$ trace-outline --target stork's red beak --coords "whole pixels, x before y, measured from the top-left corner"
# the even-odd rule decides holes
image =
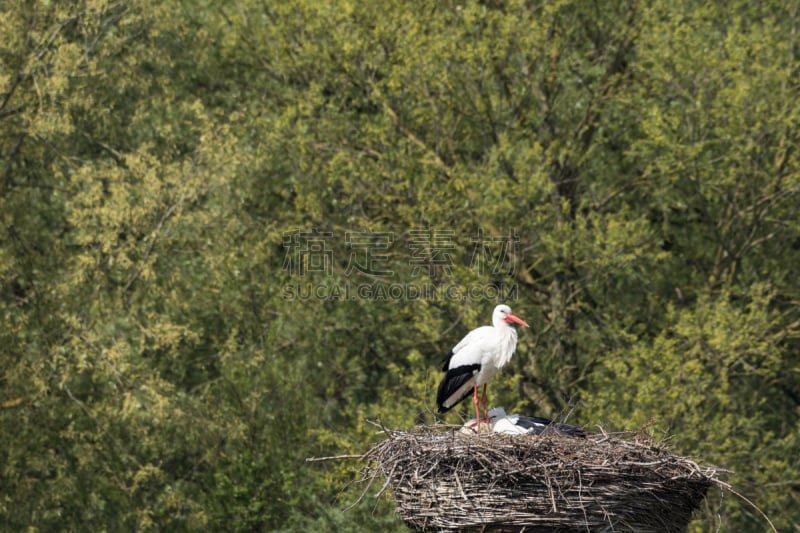
[[[515,315],[513,314],[508,314],[504,320],[508,323],[514,323],[519,324],[525,327],[529,327],[527,323]]]

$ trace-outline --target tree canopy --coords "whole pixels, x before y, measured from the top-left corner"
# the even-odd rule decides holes
[[[647,429],[670,438],[673,450],[731,471],[729,482],[771,517],[779,531],[800,531],[800,104],[800,2],[719,2],[512,0],[405,2],[74,0],[63,2],[8,0],[0,6],[0,419],[0,524],[9,531],[404,531],[389,501],[352,484],[354,464],[306,464],[305,457],[364,452],[380,436],[371,419],[395,428],[433,422],[440,359],[469,329],[488,322],[494,304],[504,301],[527,321],[515,357],[495,382],[490,401],[507,409],[616,430]],[[764,531],[764,521],[752,508],[727,496],[713,495],[691,531]]]

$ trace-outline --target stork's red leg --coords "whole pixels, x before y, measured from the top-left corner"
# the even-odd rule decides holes
[[[478,404],[479,406],[478,393],[478,388],[477,384],[475,385],[474,386],[474,393],[473,402],[475,407],[476,417],[476,427],[479,427],[480,425],[481,420],[479,414],[479,409]]]
[[[485,419],[487,422],[489,421],[487,405],[487,396],[486,394],[487,384],[483,384],[482,402],[484,410],[484,415]]]

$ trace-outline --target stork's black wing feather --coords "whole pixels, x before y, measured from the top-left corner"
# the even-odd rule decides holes
[[[520,416],[517,422],[517,425],[527,429],[531,429],[536,433],[540,434],[546,431],[553,431],[559,434],[580,437],[586,437],[582,428],[570,424],[559,422],[554,422],[545,418],[529,416]]]
[[[519,416],[516,425],[526,429],[533,429],[536,433],[540,433],[548,426],[553,422],[548,419],[539,417],[529,416]]]
[[[586,437],[584,430],[581,428],[570,424],[558,422],[553,422],[550,427],[554,428],[559,434],[577,437]]]
[[[473,364],[460,366],[450,369],[448,369],[438,388],[437,397],[438,412],[443,413],[448,411],[455,405],[470,395],[468,390],[456,401],[449,407],[444,407],[444,402],[473,377],[481,368],[481,364]]]
[[[442,369],[443,371],[447,371],[449,366],[450,361],[454,355],[454,351],[450,350],[448,354],[442,358],[442,362],[443,364]]]

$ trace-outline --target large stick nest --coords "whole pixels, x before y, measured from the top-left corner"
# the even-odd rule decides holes
[[[466,435],[456,431],[421,426],[411,431],[387,431],[388,437],[367,453],[365,475],[367,479],[385,478],[384,489],[391,487],[401,516],[411,528],[423,530],[460,530],[547,532],[580,531],[603,532],[683,532],[712,483],[720,483],[716,471],[669,452],[664,446],[648,439],[634,438],[627,440],[620,435],[594,434],[582,439],[555,434],[510,436],[494,433]]]

